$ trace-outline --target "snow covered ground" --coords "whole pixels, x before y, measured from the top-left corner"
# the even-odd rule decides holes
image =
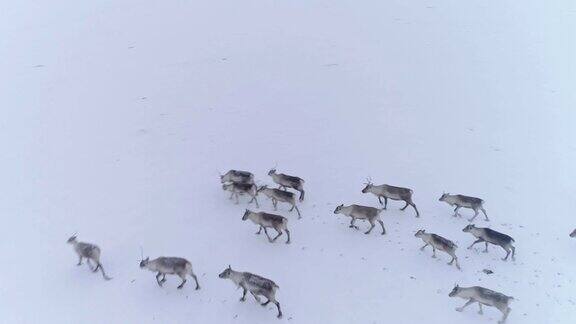
[[[573,323],[576,318],[576,240],[567,236],[575,226],[576,98],[576,3],[572,1],[431,0],[307,1],[254,0],[168,1],[24,1],[0,3],[0,257],[0,323],[383,323],[494,323],[501,315],[491,307],[480,317],[475,304],[462,313],[453,310],[465,301],[447,297],[454,284],[484,286],[515,297],[508,323]],[[254,171],[260,184],[272,183],[266,172],[277,164],[278,170],[306,179],[307,200],[301,205],[302,221],[281,205],[280,212],[289,218],[293,244],[271,243],[254,234],[258,227],[241,219],[247,200],[236,206],[221,189],[218,174],[232,168]],[[377,205],[376,197],[360,193],[366,176],[377,182],[412,187],[422,218],[398,210],[402,203],[392,202],[383,216],[388,235],[366,234],[347,228],[349,219],[332,213],[339,203]],[[488,254],[465,248],[474,238],[460,230],[469,222],[451,217],[452,209],[437,200],[443,191],[483,197],[491,222],[477,221],[516,238],[517,261],[502,262],[503,250],[492,246]],[[273,279],[280,287],[278,295],[285,317],[276,321],[274,307],[261,308],[251,298],[240,304],[241,291],[216,276],[228,265]],[[181,256],[191,259],[203,289],[194,292],[192,283],[177,291],[178,278],[170,276],[164,288],[157,287],[153,273],[139,269],[140,245],[147,256]],[[114,279],[108,282],[76,264],[77,259],[66,240],[76,230],[81,240],[100,244],[105,269]],[[443,235],[457,242],[463,271],[447,266],[447,254],[432,260],[430,250],[420,252],[421,241],[412,235],[420,228]],[[262,210],[272,211],[271,203],[261,197]]]

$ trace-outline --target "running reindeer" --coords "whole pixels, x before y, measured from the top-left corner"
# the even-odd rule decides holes
[[[79,267],[82,263],[83,258],[87,258],[86,259],[87,264],[92,271],[92,272],[96,272],[100,269],[102,275],[105,280],[111,280],[112,278],[107,276],[101,263],[100,262],[100,257],[101,251],[99,247],[93,244],[89,243],[81,242],[77,241],[77,235],[73,234],[66,242],[72,245],[79,258],[79,260],[77,264]],[[94,269],[90,261],[94,261],[95,265]]]
[[[177,274],[182,280],[181,284],[176,288],[181,289],[187,281],[185,276],[190,275],[195,280],[196,286],[196,290],[200,289],[200,287],[196,276],[193,271],[191,263],[187,259],[176,257],[159,257],[153,260],[148,257],[140,261],[140,269],[147,269],[153,272],[157,272],[156,279],[159,286],[161,287],[166,280],[166,274]],[[163,279],[160,279],[161,275]]]
[[[264,306],[268,305],[271,302],[276,305],[278,312],[277,318],[281,318],[282,314],[280,304],[275,297],[276,292],[279,287],[276,283],[271,280],[262,277],[248,272],[241,272],[232,270],[230,264],[223,272],[219,274],[219,278],[226,279],[230,279],[238,287],[243,289],[243,294],[239,301],[245,301],[247,292],[249,291],[257,302]],[[259,296],[263,296],[267,298],[266,302],[262,303]]]
[[[473,217],[468,221],[472,222],[479,214],[478,210],[481,210],[485,216],[485,220],[489,221],[486,211],[483,206],[484,202],[483,200],[479,198],[462,195],[452,195],[448,193],[443,193],[439,200],[447,203],[452,206],[457,206],[454,210],[454,217],[462,217],[458,212],[461,207],[473,209],[475,213]]]
[[[304,199],[305,192],[303,186],[305,181],[301,178],[280,173],[276,173],[276,169],[271,169],[268,173],[269,176],[271,176],[274,182],[279,185],[279,189],[293,188],[295,190],[299,191],[300,193],[299,201],[302,202]]]
[[[238,204],[240,195],[248,195],[252,197],[249,203],[255,202],[256,206],[259,207],[257,199],[258,190],[256,185],[252,183],[253,184],[247,183],[239,183],[233,182],[231,183],[226,183],[222,185],[223,190],[232,192],[229,199],[235,198],[235,203]]]
[[[406,202],[405,206],[400,209],[404,211],[409,205],[413,207],[416,213],[416,217],[419,217],[419,212],[417,208],[412,199],[413,190],[407,188],[392,186],[386,184],[378,185],[373,184],[370,179],[368,179],[365,187],[362,191],[362,193],[371,193],[378,197],[380,204],[382,204],[381,198],[384,198],[384,209],[388,208],[387,207],[388,199],[395,200],[400,200]]]
[[[230,183],[230,182],[234,183],[253,184],[254,182],[254,175],[251,173],[246,171],[234,170],[229,170],[226,174],[222,175],[220,175],[221,181],[221,183]]]
[[[509,304],[514,298],[492,290],[478,286],[468,287],[459,287],[457,284],[449,294],[449,297],[458,297],[469,300],[461,307],[456,308],[457,311],[462,312],[466,307],[475,302],[477,302],[479,306],[478,314],[483,314],[482,305],[491,306],[496,308],[502,312],[503,316],[497,323],[504,323],[511,311]]]
[[[433,247],[433,253],[432,257],[436,259],[436,250],[444,251],[452,257],[452,258],[448,265],[452,265],[455,261],[456,268],[460,270],[460,266],[458,262],[458,259],[455,253],[456,248],[457,250],[457,245],[451,241],[439,235],[431,233],[426,233],[425,230],[419,230],[415,235],[415,237],[421,238],[426,244],[419,249],[422,251],[429,245]]]
[[[461,231],[468,232],[478,239],[472,243],[467,249],[472,249],[473,245],[483,242],[485,243],[485,248],[484,253],[488,253],[488,243],[500,246],[506,251],[506,256],[501,260],[506,261],[511,253],[512,255],[512,260],[515,260],[515,248],[511,243],[515,242],[513,238],[505,234],[496,231],[489,228],[480,228],[473,225],[468,225]]]
[[[345,206],[341,204],[334,209],[334,214],[342,214],[351,217],[350,228],[359,229],[355,224],[356,219],[368,220],[371,226],[368,231],[363,234],[369,234],[375,226],[376,221],[381,225],[382,229],[382,234],[383,236],[386,232],[383,222],[380,217],[380,213],[385,209],[379,209],[372,207],[358,205],[352,204],[354,205]]]
[[[259,225],[259,230],[255,234],[260,234],[263,228],[270,243],[275,242],[277,238],[283,234],[283,230],[286,231],[287,237],[286,245],[290,243],[290,232],[287,227],[288,220],[284,217],[279,215],[271,214],[263,212],[253,212],[247,209],[246,210],[242,218],[243,222],[249,219],[255,224]],[[267,232],[267,228],[271,228],[275,229],[278,234],[272,239]]]
[[[301,218],[301,214],[296,204],[295,194],[294,193],[278,189],[269,188],[265,185],[257,189],[257,194],[261,192],[271,200],[273,204],[275,210],[277,210],[277,202],[284,202],[289,204],[293,207],[289,211],[296,209],[299,219]]]

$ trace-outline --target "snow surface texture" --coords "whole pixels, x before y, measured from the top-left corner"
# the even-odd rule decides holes
[[[475,304],[461,313],[454,311],[466,301],[447,297],[454,284],[484,286],[515,297],[508,323],[573,323],[576,317],[575,240],[567,236],[576,225],[575,139],[576,69],[575,60],[576,1],[429,0],[307,1],[252,0],[234,1],[71,1],[15,1],[0,3],[0,146],[0,211],[3,219],[0,228],[0,323],[495,323],[501,313],[489,307],[481,317]],[[282,203],[279,213],[288,217],[293,244],[268,243],[253,223],[240,221],[248,199],[236,206],[221,189],[218,174],[232,168],[253,171],[260,184],[272,184],[266,172],[276,164],[279,171],[305,178],[306,200],[301,206],[302,221]],[[370,236],[348,228],[349,218],[332,213],[339,203],[378,206],[376,197],[360,193],[366,176],[376,182],[411,187],[422,218],[416,219],[412,210],[398,211],[404,203],[392,202],[382,216],[388,233],[381,237],[377,227]],[[466,251],[474,237],[461,231],[467,218],[452,218],[452,208],[438,200],[443,191],[482,197],[492,222],[475,221],[516,238],[516,262],[503,262],[504,251],[492,246],[486,255],[481,244]],[[277,295],[285,316],[277,321],[275,306],[259,307],[249,295],[245,304],[238,301],[242,291],[216,276],[228,265],[273,279],[280,287]],[[170,275],[163,289],[157,286],[153,273],[139,269],[140,245],[147,256],[183,256],[191,261],[203,289],[195,292],[192,281],[178,291],[179,278]],[[432,260],[430,250],[420,252],[421,241],[413,236],[419,228],[442,235],[457,242],[462,271],[446,265],[446,253]],[[75,265],[77,258],[65,240],[77,230],[80,240],[100,245],[103,265],[113,281]],[[262,210],[272,211],[271,202],[261,198]]]

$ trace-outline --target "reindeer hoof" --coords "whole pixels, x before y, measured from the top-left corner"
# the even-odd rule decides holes
[[[365,235],[366,233],[366,235],[370,233],[368,232],[364,232]]]
[[[459,307],[458,307],[454,309],[457,311],[460,312],[464,311],[463,310],[463,309]]]
[[[200,286],[196,286],[195,290],[200,290]]]
[[[488,250],[483,250],[482,253],[488,253]]]
[[[243,297],[239,299],[240,302],[244,302],[246,299]]]
[[[278,319],[282,318],[282,314],[280,314],[276,316],[278,317],[276,318],[280,318]]]
[[[478,311],[478,314],[483,315],[483,311]]]

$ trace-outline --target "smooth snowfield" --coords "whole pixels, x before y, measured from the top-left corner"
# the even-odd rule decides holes
[[[576,317],[576,240],[567,236],[576,226],[576,130],[575,1],[499,1],[495,0],[245,1],[13,1],[0,4],[0,259],[0,323],[496,323],[501,314],[494,308],[486,308],[482,317],[474,304],[461,313],[454,311],[466,301],[447,297],[454,284],[483,286],[515,297],[508,324],[573,323]],[[278,214],[288,217],[293,243],[284,245],[285,235],[271,245],[253,223],[241,221],[248,199],[235,206],[219,183],[219,173],[232,168],[254,172],[259,184],[273,184],[266,172],[274,166],[281,172],[305,178],[306,201],[299,205],[303,220],[281,203]],[[378,228],[364,236],[369,223],[357,221],[360,231],[348,227],[350,218],[332,213],[340,203],[379,206],[375,196],[360,193],[368,176],[376,183],[410,187],[422,218],[415,218],[413,209],[398,210],[405,203],[392,201],[381,215],[388,234],[381,236]],[[490,222],[479,216],[474,223],[506,233],[516,240],[516,261],[502,262],[505,251],[492,245],[486,255],[481,244],[467,251],[474,238],[462,231],[473,211],[462,209],[463,218],[452,218],[452,207],[438,201],[443,191],[483,198]],[[249,294],[245,303],[238,302],[242,292],[217,275],[230,264],[234,270],[249,271],[276,281],[284,318],[277,320],[275,306],[260,307]],[[179,277],[169,275],[163,288],[158,287],[152,272],[139,269],[140,245],[151,259],[164,255],[190,259],[202,289],[195,292],[193,279],[178,291]],[[112,280],[107,282],[81,265],[66,240],[77,230],[79,240],[98,244],[102,250],[101,261]],[[430,248],[420,251],[423,242],[413,235],[420,228],[455,241],[462,271],[446,264],[451,258],[440,251],[434,260]],[[261,210],[273,212],[271,202],[260,195]]]

